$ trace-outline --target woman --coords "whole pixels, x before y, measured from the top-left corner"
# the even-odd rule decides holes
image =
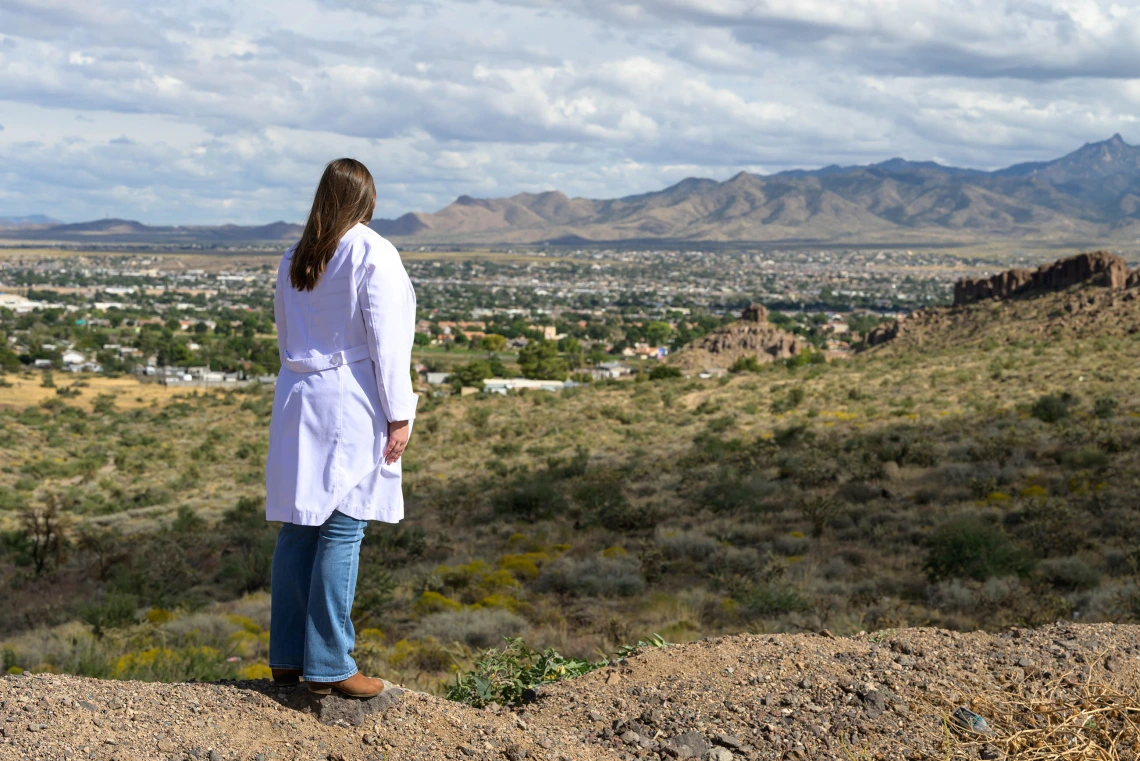
[[[409,372],[415,320],[415,294],[395,247],[365,225],[372,218],[376,196],[373,180],[365,165],[351,159],[336,159],[325,168],[301,240],[284,255],[277,276],[275,310],[281,367],[276,386],[266,473],[266,519],[282,522],[273,558],[269,662],[275,682],[296,683],[303,676],[310,690],[324,695],[334,690],[355,697],[371,697],[383,691],[383,681],[360,675],[351,656],[355,636],[351,615],[357,576],[359,549],[367,520],[397,523],[403,518],[400,458],[408,442],[417,403]]]

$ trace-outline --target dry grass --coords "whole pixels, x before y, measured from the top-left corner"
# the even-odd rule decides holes
[[[190,390],[170,388],[158,383],[143,383],[133,377],[112,378],[54,372],[55,387],[44,387],[42,373],[6,374],[5,379],[11,386],[0,387],[0,408],[21,408],[38,405],[47,400],[58,397],[57,389],[67,389],[78,383],[74,390],[79,391],[79,396],[65,399],[69,405],[82,407],[89,411],[93,408],[96,398],[101,395],[113,396],[116,408],[126,410],[165,404],[190,394]]]
[[[1015,758],[1021,761],[1134,761],[1140,757],[1140,702],[1135,689],[1124,689],[1094,681],[1083,681],[1074,673],[1034,686],[1022,682],[1004,690],[984,693],[973,700],[973,710],[985,717],[993,734],[981,735],[957,728],[947,713],[947,726],[955,726],[947,750],[948,758],[976,758],[987,750],[997,749],[1001,757]]]

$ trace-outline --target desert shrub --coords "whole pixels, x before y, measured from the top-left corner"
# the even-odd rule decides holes
[[[1050,498],[1028,500],[1020,510],[1005,515],[1005,524],[1020,540],[1029,546],[1036,557],[1048,557],[1069,555],[1085,542],[1088,523],[1075,515],[1072,505],[1065,499]]]
[[[789,390],[786,395],[773,399],[770,406],[771,411],[775,414],[785,413],[800,406],[803,402],[806,396],[805,390],[799,386],[795,386]]]
[[[1096,470],[1108,467],[1111,463],[1111,457],[1105,452],[1094,447],[1066,452],[1062,457],[1062,463],[1072,468]]]
[[[134,595],[111,593],[102,602],[84,606],[80,611],[79,616],[81,621],[91,627],[92,633],[96,638],[102,638],[108,629],[122,628],[135,623],[137,619],[138,599]]]
[[[398,585],[395,577],[391,571],[379,564],[367,564],[361,563],[356,595],[353,604],[352,617],[353,623],[362,628],[372,625],[376,626],[383,622],[384,615],[392,605],[396,589]]]
[[[263,498],[241,497],[234,507],[224,513],[222,524],[226,530],[227,550],[220,574],[221,579],[236,593],[241,594],[257,591],[268,587],[271,579],[272,558],[277,535],[265,520]]]
[[[858,481],[850,481],[840,486],[835,495],[847,502],[855,504],[865,504],[879,498],[883,495],[883,489]]]
[[[760,578],[767,568],[766,558],[753,547],[741,548],[727,546],[719,546],[707,560],[706,568],[709,575],[722,581],[732,579],[753,579]]]
[[[981,581],[1000,575],[1024,575],[1031,570],[1032,564],[1022,551],[1018,549],[1001,529],[974,515],[964,515],[949,519],[937,528],[929,539],[925,569],[931,580],[936,581],[952,578],[970,578]]]
[[[745,595],[741,601],[746,610],[752,614],[762,616],[783,614],[807,610],[810,606],[808,600],[795,588],[785,584],[773,582],[756,585]]]
[[[556,486],[555,482],[548,473],[520,475],[515,481],[493,497],[493,503],[497,511],[508,516],[532,522],[564,512],[569,506],[564,491]]]
[[[110,587],[113,591],[136,596],[142,605],[153,607],[174,608],[196,601],[195,588],[202,580],[188,557],[185,547],[169,535],[159,534],[129,548],[131,554],[121,563],[115,565],[109,573]]]
[[[594,596],[611,597],[634,596],[644,591],[646,583],[637,560],[627,556],[607,557],[597,555],[579,559],[561,558],[544,568],[535,583],[538,591],[586,597]]]
[[[653,381],[674,378],[678,378],[682,376],[682,372],[679,368],[663,364],[658,364],[649,372],[649,379]]]
[[[503,609],[493,608],[479,608],[440,612],[427,616],[421,621],[418,631],[418,637],[431,636],[444,643],[460,643],[474,649],[481,649],[489,647],[501,641],[504,637],[517,635],[527,628],[526,620],[515,614]]]
[[[788,557],[801,556],[806,553],[809,547],[809,542],[803,534],[798,532],[793,532],[792,534],[784,535],[775,538],[772,542],[772,549],[776,554]]]
[[[612,531],[633,531],[651,528],[656,525],[659,518],[655,509],[650,505],[631,505],[618,479],[614,478],[601,481],[583,483],[574,489],[574,501],[588,513],[592,521]]]
[[[753,355],[739,357],[730,367],[729,371],[737,374],[747,372],[760,372],[762,368],[757,357]]]
[[[1093,411],[1096,416],[1101,419],[1110,419],[1116,414],[1118,403],[1116,398],[1108,395],[1104,395],[1095,398]]]
[[[1055,423],[1069,416],[1071,408],[1077,403],[1077,398],[1067,392],[1058,395],[1050,394],[1039,397],[1030,407],[1030,415],[1046,423]]]
[[[202,518],[189,506],[183,505],[177,509],[176,517],[171,524],[171,531],[182,536],[191,535],[201,532],[206,528],[206,521]]]
[[[1095,588],[1100,582],[1100,573],[1080,557],[1065,557],[1061,558],[1046,559],[1040,563],[1039,570],[1043,578],[1054,587],[1068,591],[1086,590]]]
[[[932,585],[929,589],[927,595],[927,600],[931,607],[937,610],[959,613],[974,611],[978,603],[978,596],[975,590],[960,579],[945,579]]]
[[[816,488],[833,482],[838,478],[839,470],[837,461],[825,452],[813,448],[784,454],[777,460],[780,478],[791,480],[803,489]]]
[[[233,679],[236,675],[236,665],[227,662],[225,655],[216,648],[204,646],[192,646],[175,650],[167,647],[153,647],[146,650],[130,652],[120,657],[115,663],[112,676],[117,679],[141,681],[175,682],[194,681],[214,682],[224,679]]]
[[[711,479],[710,483],[699,492],[698,501],[700,505],[716,512],[731,513],[741,511],[756,511],[761,509],[764,502],[777,491],[778,487],[770,482],[760,472],[743,478],[738,478],[728,473],[723,473]]]
[[[699,562],[708,558],[716,551],[720,544],[717,540],[699,532],[691,531],[663,533],[658,536],[657,541],[661,547],[666,558],[671,560],[686,559]]]

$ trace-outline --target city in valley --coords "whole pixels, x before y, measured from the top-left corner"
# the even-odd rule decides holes
[[[780,249],[658,250],[544,249],[453,252],[414,247],[402,256],[418,295],[417,369],[427,385],[469,387],[500,373],[512,378],[536,374],[518,366],[519,351],[536,342],[550,344],[564,361],[548,380],[575,382],[634,377],[658,360],[733,319],[752,301],[769,306],[769,319],[836,358],[860,347],[868,329],[917,308],[947,302],[956,279],[987,273],[1016,262],[1037,263],[1045,254],[1026,253],[993,257],[956,254],[952,248]],[[278,255],[262,249],[201,253],[11,248],[0,253],[0,314],[11,365],[49,370],[135,376],[172,385],[272,381],[277,368],[272,305]],[[463,369],[474,361],[483,363],[464,374]]]

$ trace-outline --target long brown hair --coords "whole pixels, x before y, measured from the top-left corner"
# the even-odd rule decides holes
[[[315,287],[334,253],[341,238],[357,223],[367,224],[371,219],[375,208],[376,194],[373,178],[363,163],[349,158],[341,158],[328,163],[317,188],[308,220],[293,255],[289,272],[291,284],[298,290],[309,291]]]

